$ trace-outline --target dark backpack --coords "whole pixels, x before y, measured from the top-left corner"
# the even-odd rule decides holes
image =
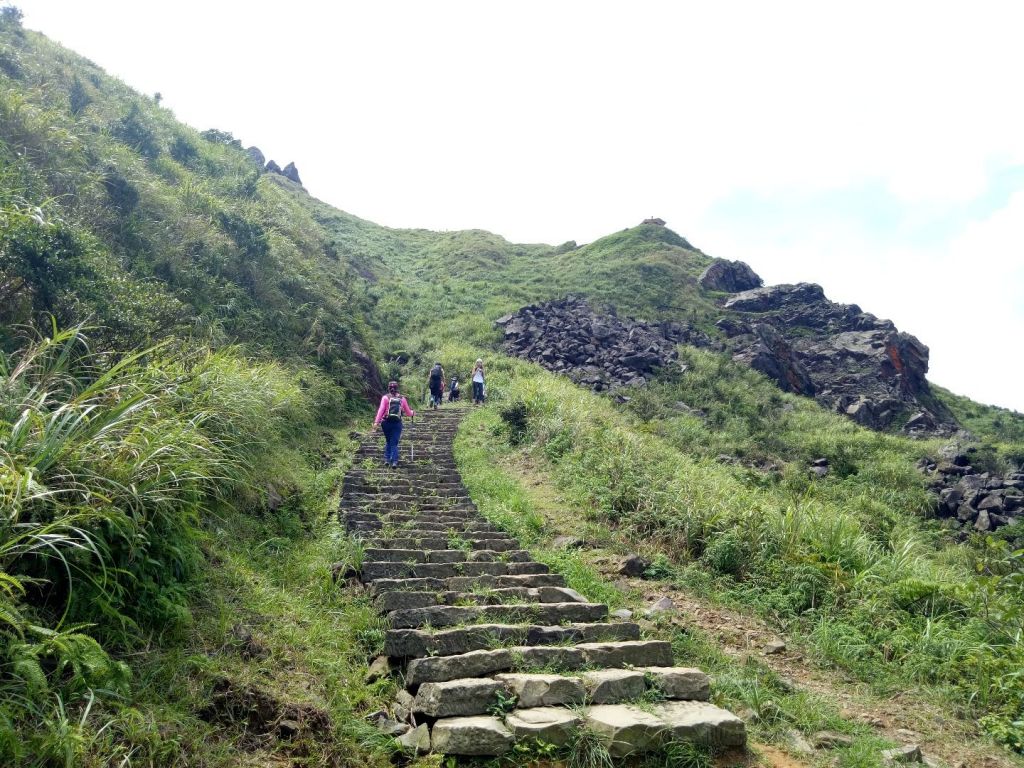
[[[389,397],[389,400],[386,419],[388,421],[401,421],[402,415],[401,398],[397,397]]]
[[[441,383],[442,368],[435,365],[431,370],[429,378],[429,382],[432,387],[439,387]]]

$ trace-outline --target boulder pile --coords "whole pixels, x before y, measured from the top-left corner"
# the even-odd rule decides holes
[[[1020,525],[1020,535],[1024,537],[1024,473],[1016,472],[1003,477],[987,472],[977,473],[970,463],[969,457],[964,454],[958,454],[949,459],[936,462],[922,460],[921,469],[932,474],[932,487],[939,493],[935,513],[939,517],[951,520],[964,529],[987,533],[1008,525],[1015,526]]]
[[[677,360],[676,344],[683,343],[706,347],[710,342],[707,336],[685,324],[674,322],[654,324],[619,317],[611,307],[602,312],[595,311],[585,300],[570,296],[562,300],[524,307],[513,314],[501,318],[495,323],[504,330],[504,348],[508,353],[535,362],[552,371],[565,374],[575,382],[596,391],[610,391],[625,387],[644,386],[656,370],[672,366]]]

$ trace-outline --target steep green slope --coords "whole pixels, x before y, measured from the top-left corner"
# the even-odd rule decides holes
[[[53,313],[61,325],[87,321],[103,328],[102,334],[115,348],[169,335],[197,337],[215,343],[241,341],[274,356],[314,359],[337,380],[351,383],[362,378],[359,364],[353,365],[353,347],[371,347],[362,321],[361,282],[353,265],[341,259],[330,235],[317,225],[284,177],[263,172],[228,134],[218,131],[197,132],[182,125],[152,99],[141,97],[85,60],[10,22],[0,26],[0,225],[0,325],[7,328]]]
[[[91,63],[20,27],[16,12],[0,11],[0,763],[8,766],[239,765],[294,759],[309,765],[373,764],[374,734],[353,710],[380,705],[360,676],[379,629],[365,605],[335,590],[329,565],[354,556],[329,516],[351,417],[365,408],[365,392],[376,388],[373,344],[364,322],[363,280],[313,219],[292,181],[261,172],[228,133],[195,132]],[[286,735],[273,730],[280,720],[300,724]]]

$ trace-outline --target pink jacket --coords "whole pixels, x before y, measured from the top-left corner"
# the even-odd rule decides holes
[[[389,395],[383,395],[376,416],[374,424],[379,425],[387,414],[390,397]],[[411,410],[404,396],[401,399],[401,410],[404,415],[414,417],[416,413]]]

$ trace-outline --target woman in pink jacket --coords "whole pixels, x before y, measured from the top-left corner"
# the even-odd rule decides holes
[[[415,412],[410,409],[405,397],[400,396],[398,382],[390,381],[388,385],[388,393],[382,396],[373,427],[380,426],[385,436],[384,464],[397,468],[399,452],[399,442],[403,427],[402,418],[403,414],[414,418]]]

